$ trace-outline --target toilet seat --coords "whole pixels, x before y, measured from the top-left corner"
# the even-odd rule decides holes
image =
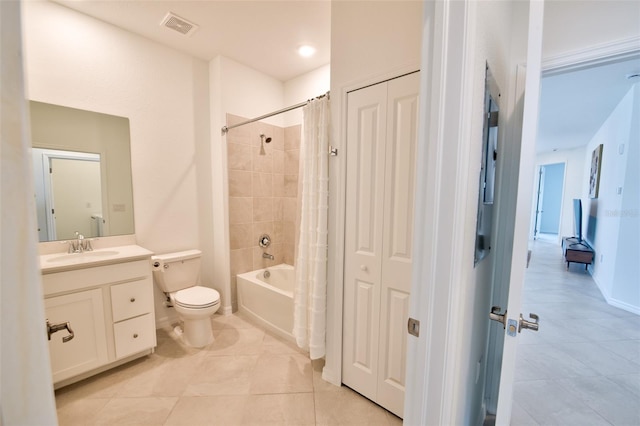
[[[206,309],[218,305],[220,302],[220,295],[218,291],[207,287],[199,286],[193,286],[173,293],[173,300],[176,305],[186,308],[193,309]]]

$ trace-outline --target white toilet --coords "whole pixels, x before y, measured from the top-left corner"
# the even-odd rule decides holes
[[[218,291],[210,288],[197,285],[200,270],[201,258],[201,251],[197,250],[184,251],[152,256],[153,276],[156,283],[164,293],[168,295],[172,304],[183,323],[182,329],[176,328],[177,333],[181,333],[186,344],[195,347],[204,347],[213,341],[211,322],[211,316],[218,310],[220,303],[220,295]]]

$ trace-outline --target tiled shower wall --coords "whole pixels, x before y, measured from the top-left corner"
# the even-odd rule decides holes
[[[229,205],[231,289],[231,297],[234,310],[237,308],[236,275],[282,263],[294,265],[295,245],[296,213],[297,209],[299,153],[301,125],[284,128],[259,122],[256,122],[229,130],[227,134]],[[271,236],[271,245],[265,249],[259,247],[258,240],[263,233]],[[246,120],[245,118],[228,114],[227,121],[229,126]],[[261,134],[272,138],[271,143],[264,143],[265,156],[260,155]],[[272,254],[275,259],[269,260],[262,257],[263,251]]]

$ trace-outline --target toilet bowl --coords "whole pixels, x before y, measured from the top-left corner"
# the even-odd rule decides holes
[[[176,331],[187,345],[195,347],[203,347],[213,342],[213,335],[211,325],[211,316],[218,310],[220,303],[220,293],[212,288],[197,285],[200,267],[201,252],[197,249],[179,252],[152,256],[152,260],[154,281],[169,298],[171,304],[176,311],[182,323],[182,327],[177,327]]]

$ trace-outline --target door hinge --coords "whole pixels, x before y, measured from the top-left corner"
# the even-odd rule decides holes
[[[332,156],[337,156],[338,154],[338,149],[333,147],[334,146],[329,146],[329,155]]]
[[[417,320],[413,318],[409,318],[408,321],[408,333],[416,337],[419,337],[419,332],[420,324],[419,320]]]

